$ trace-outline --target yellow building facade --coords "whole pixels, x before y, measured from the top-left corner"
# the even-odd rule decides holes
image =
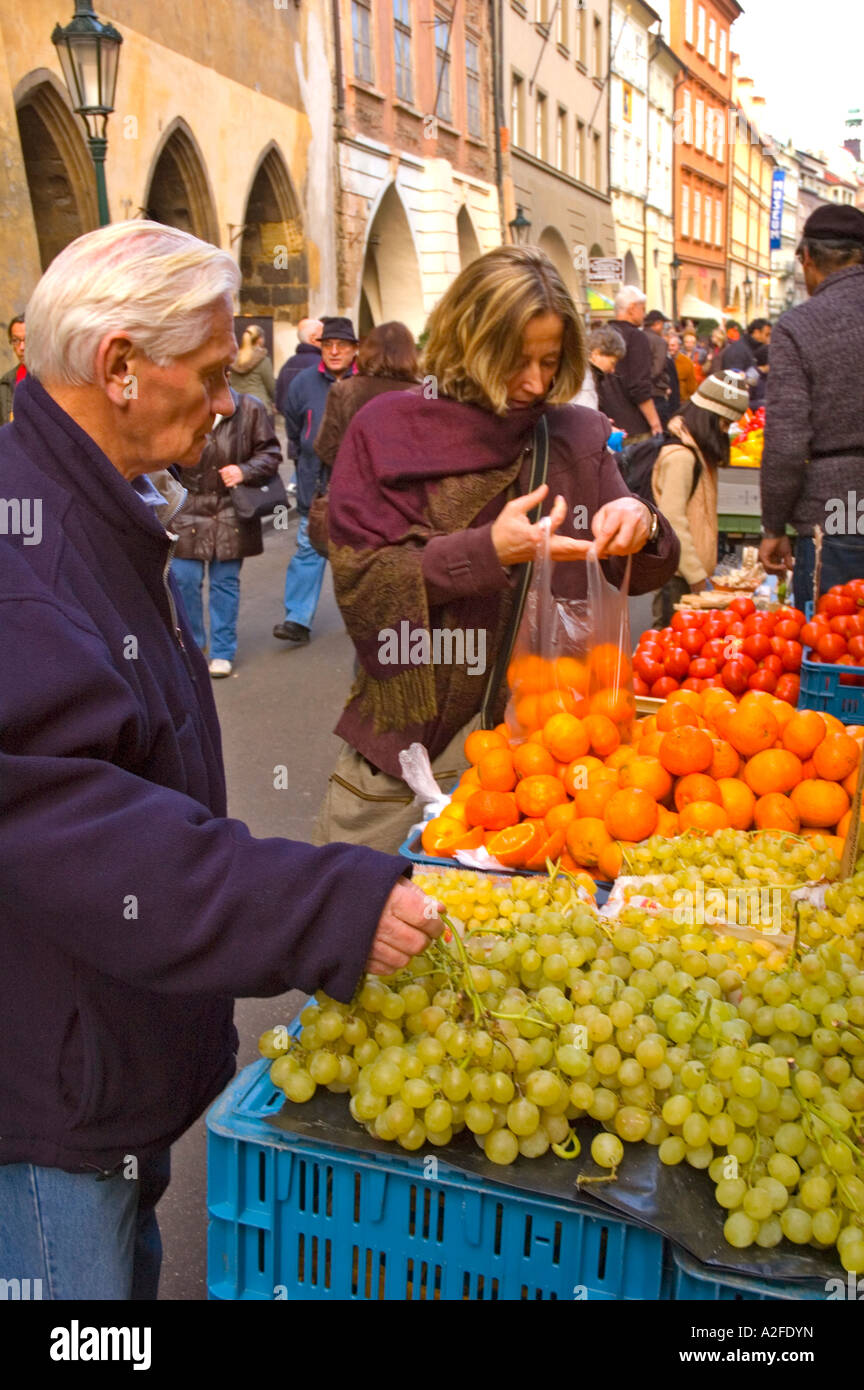
[[[730,171],[728,232],[727,312],[744,324],[757,317],[768,317],[771,289],[770,217],[773,175],[778,165],[767,140],[763,140],[759,124],[763,101],[753,93],[753,81],[740,75],[737,56],[733,54],[733,85],[732,106],[729,113]]]

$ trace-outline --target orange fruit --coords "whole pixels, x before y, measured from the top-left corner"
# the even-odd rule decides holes
[[[827,733],[847,733],[846,726],[834,715],[823,711],[822,717],[826,725]]]
[[[789,704],[788,701],[781,700],[773,696],[770,707],[777,721],[781,732],[791,720],[795,717],[796,711],[794,706]]]
[[[730,826],[737,830],[748,830],[752,824],[756,799],[750,787],[738,778],[732,777],[719,779],[717,784],[720,795],[720,803],[727,815]]]
[[[597,867],[600,854],[612,841],[603,819],[595,817],[581,817],[573,820],[566,828],[565,835],[567,848],[575,861],[584,867]]]
[[[656,715],[650,715],[639,721],[639,733],[642,738],[655,734],[657,732],[657,726]]]
[[[540,723],[539,706],[539,696],[535,694],[521,697],[515,701],[514,712],[519,725],[524,730],[535,730]]]
[[[849,809],[849,798],[845,790],[835,782],[818,779],[805,779],[792,789],[790,796],[803,826],[825,828],[835,826]]]
[[[504,792],[512,791],[516,784],[517,779],[512,752],[507,748],[497,748],[489,751],[482,756],[477,765],[478,775],[481,787],[486,790]]]
[[[477,789],[477,784],[471,784],[465,783],[460,780],[459,784],[454,790],[451,795],[451,805],[459,804],[465,802]]]
[[[480,761],[484,754],[493,749],[502,749],[507,748],[507,740],[494,731],[477,729],[467,735],[464,746],[464,753],[469,762],[476,766]]]
[[[582,721],[590,739],[590,746],[593,753],[602,758],[614,751],[621,741],[617,726],[609,717],[603,714],[590,714]]]
[[[582,721],[570,713],[559,713],[551,716],[543,726],[544,745],[555,760],[567,764],[588,752],[590,745],[590,737]]]
[[[555,805],[551,808],[543,819],[544,827],[547,835],[550,835],[560,828],[566,827],[576,814],[575,802],[570,801]]]
[[[856,769],[851,772],[843,779],[841,784],[847,792],[851,799],[854,797],[857,788],[858,770]]]
[[[520,777],[525,777],[533,775],[555,775],[555,761],[545,746],[532,741],[523,743],[513,749],[513,764],[516,774]]]
[[[675,702],[667,701],[659,710],[656,717],[658,730],[664,732],[685,725],[699,728],[700,718],[698,713],[689,702]]]
[[[778,736],[778,724],[773,714],[764,702],[755,702],[745,705],[746,696],[737,709],[724,723],[722,735],[739,753],[749,757],[772,746]],[[765,692],[747,692],[752,695]]]
[[[450,802],[444,807],[440,813],[440,817],[454,820],[463,826],[467,826],[467,815],[464,800],[456,801],[451,797]]]
[[[771,792],[759,797],[755,804],[753,818],[756,827],[760,829],[773,829],[798,834],[801,824],[799,815],[792,800],[787,796],[778,792]]]
[[[618,783],[609,779],[598,779],[584,788],[577,788],[574,793],[574,803],[576,817],[594,817],[602,819],[608,802],[618,789]]]
[[[664,800],[672,791],[672,777],[656,757],[638,755],[619,770],[619,788],[638,788],[646,791],[657,801]]]
[[[837,825],[837,835],[841,837],[845,838],[848,832],[852,819],[852,809],[850,808],[841,818]],[[862,804],[859,820],[864,824],[864,804]]]
[[[476,767],[471,766],[460,776],[459,787],[468,787],[474,790],[479,789],[479,776]]]
[[[506,722],[503,722],[495,726],[494,732],[499,734],[505,741],[509,745],[511,733],[510,729]]]
[[[723,739],[715,738],[713,741],[715,752],[709,771],[710,776],[716,780],[735,777],[740,767],[740,757],[736,750],[727,742]]]
[[[667,705],[683,704],[688,705],[698,714],[702,712],[702,697],[696,692],[691,690],[681,689],[670,693],[666,700]]]
[[[629,788],[614,792],[607,803],[604,813],[604,823],[611,836],[615,839],[626,839],[638,842],[648,838],[654,833],[657,822],[657,803],[650,793],[639,788]]]
[[[841,781],[857,768],[860,755],[859,745],[855,739],[844,733],[828,733],[822,742],[818,744],[812,755],[817,777],[832,781]]]
[[[679,814],[685,806],[697,801],[709,801],[722,806],[721,793],[717,782],[710,776],[700,773],[693,773],[680,778],[675,787],[674,800],[676,810]]]
[[[537,825],[526,820],[516,825],[511,826],[496,832],[486,840],[486,847],[491,855],[501,864],[507,867],[520,867],[526,865],[547,838],[545,830],[538,830]]]
[[[623,855],[620,846],[614,842],[603,848],[598,858],[598,868],[603,877],[608,880],[614,880],[620,874],[623,862]]]
[[[800,758],[786,749],[769,749],[756,754],[746,762],[743,773],[744,779],[756,796],[760,797],[773,792],[784,794],[790,792],[802,779],[802,764]]]
[[[514,794],[494,791],[479,790],[465,803],[469,826],[480,826],[488,830],[500,830],[517,823],[520,818],[518,805]]]
[[[508,667],[507,678],[509,688],[519,696],[539,695],[552,688],[554,676],[551,666],[540,656],[529,654],[523,654],[512,659]]]
[[[587,694],[589,683],[589,672],[585,663],[574,657],[558,657],[553,663],[554,686],[559,689],[567,689],[582,695]]]
[[[585,708],[586,703],[583,697],[575,695],[568,691],[552,690],[538,697],[537,711],[539,724],[543,725],[553,715],[564,712],[574,714]]]
[[[563,783],[569,795],[574,796],[578,789],[588,787],[591,774],[603,768],[601,760],[590,754],[576,759],[566,766],[560,775]]]
[[[678,815],[662,806],[658,806],[658,821],[655,833],[665,838],[676,838],[680,832],[680,824]]]
[[[540,774],[535,774],[521,780],[517,785],[514,797],[519,811],[526,817],[544,817],[553,806],[563,803],[567,800],[567,793],[561,780],[555,776]]]
[[[644,735],[638,742],[637,749],[640,755],[653,756],[657,756],[664,736],[662,732],[656,731],[650,734]]]
[[[701,693],[701,712],[706,719],[712,722],[722,706],[737,708],[737,702],[732,694],[724,689],[716,687],[710,687]]]
[[[559,828],[550,835],[540,846],[526,863],[526,868],[535,871],[544,871],[547,867],[547,860],[556,861],[559,857],[565,845],[565,828]]]
[[[625,687],[616,689],[605,688],[597,691],[591,698],[589,704],[591,715],[604,715],[617,724],[627,724],[633,719],[635,712],[635,700],[630,690]]]
[[[697,801],[691,803],[681,812],[679,817],[681,830],[695,829],[710,833],[729,827],[729,818],[724,809],[713,802],[701,802]]]
[[[710,767],[714,756],[714,745],[710,736],[706,731],[683,725],[672,729],[663,734],[658,755],[660,761],[666,770],[676,776],[705,771]]]
[[[436,817],[428,821],[424,826],[421,836],[421,843],[425,852],[432,857],[452,857],[452,844],[464,836],[466,830],[455,821],[441,817]]]
[[[607,687],[619,688],[631,679],[632,665],[629,657],[615,645],[610,643],[602,643],[593,648],[590,654],[588,665],[592,689]]]
[[[812,757],[802,762],[802,780],[811,779],[816,777],[815,765],[812,758]]]

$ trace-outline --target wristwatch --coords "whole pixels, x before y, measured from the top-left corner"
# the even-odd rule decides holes
[[[651,524],[646,544],[649,544],[655,540],[659,531],[659,514],[647,503],[645,503],[651,515]]]

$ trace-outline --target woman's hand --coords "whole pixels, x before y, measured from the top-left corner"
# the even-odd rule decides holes
[[[536,558],[537,548],[544,536],[540,522],[533,524],[528,520],[528,513],[548,496],[548,486],[543,484],[533,492],[508,502],[492,525],[491,532],[492,541],[500,563],[505,567],[515,564],[532,561]],[[549,516],[552,534],[550,552],[552,560],[584,559],[591,546],[591,542],[556,536],[555,532],[567,517],[567,506],[565,498],[558,496]]]
[[[221,478],[226,487],[232,487],[243,483],[243,474],[241,468],[235,465],[226,465],[219,470]]]
[[[649,507],[635,497],[623,497],[607,503],[596,512],[591,523],[598,557],[631,555],[640,551],[647,542],[654,517]]]

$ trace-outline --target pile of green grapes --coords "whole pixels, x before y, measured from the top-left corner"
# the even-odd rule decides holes
[[[460,870],[415,875],[415,882],[465,923],[393,977],[366,979],[349,1006],[320,995],[303,1011],[301,1036],[293,1040],[284,1028],[271,1030],[259,1041],[262,1054],[272,1059],[271,1077],[293,1103],[308,1102],[319,1086],[349,1095],[350,1114],[372,1134],[412,1152],[428,1142],[441,1147],[466,1128],[491,1162],[503,1165],[549,1152],[573,1161],[581,1151],[570,1122],[588,1115],[600,1125],[579,1182],[615,1181],[628,1142],[655,1145],[661,1163],[706,1170],[725,1216],[724,1235],[735,1248],[791,1243],[836,1250],[845,1270],[864,1274],[864,975],[859,964],[864,937],[864,860],[855,879],[834,888],[838,930],[813,949],[799,944],[778,971],[758,963],[746,973],[714,940],[699,948],[674,935],[653,940],[635,924],[606,922],[564,879],[494,879]]]

